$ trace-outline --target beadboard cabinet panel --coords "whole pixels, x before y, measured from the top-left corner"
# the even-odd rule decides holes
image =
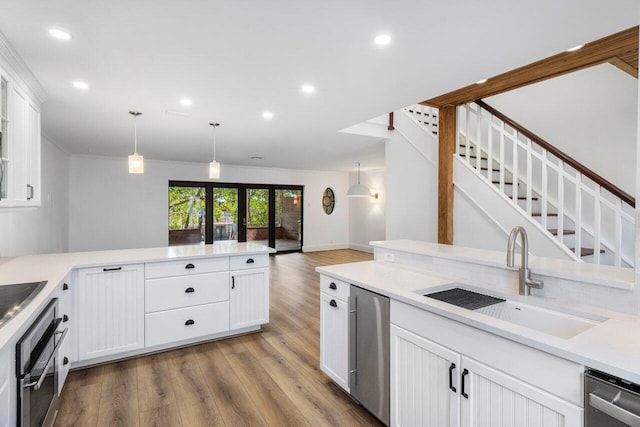
[[[230,308],[230,330],[237,329],[264,324],[269,322],[269,272],[268,268],[257,268],[253,269],[231,271]]]

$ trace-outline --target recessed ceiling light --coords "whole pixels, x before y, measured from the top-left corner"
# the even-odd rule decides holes
[[[305,84],[301,86],[301,91],[306,94],[311,94],[315,92],[315,88],[313,85],[307,84]]]
[[[489,80],[486,78],[481,80],[480,80],[475,83],[477,84],[482,84],[487,82]]]
[[[268,120],[272,119],[273,117],[273,113],[269,111],[264,111],[262,114],[263,119]]]
[[[49,29],[49,35],[53,37],[60,40],[64,40],[67,41],[71,39],[71,35],[67,32],[59,29],[51,28],[53,29]]]
[[[578,45],[569,49],[567,49],[567,52],[573,52],[578,50],[582,48],[583,46],[584,48],[584,44],[579,44],[581,45]]]
[[[73,85],[76,89],[83,90],[88,90],[89,86],[86,82],[80,81],[75,81],[74,80]]]
[[[191,106],[193,103],[191,99],[186,98],[182,98],[179,103],[185,106]]]
[[[374,42],[375,44],[380,46],[384,46],[389,44],[391,40],[391,37],[387,34],[380,34],[374,38]]]

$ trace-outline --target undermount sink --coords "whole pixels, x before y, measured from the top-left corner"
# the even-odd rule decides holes
[[[447,288],[422,295],[462,307],[467,308],[479,313],[565,339],[569,339],[603,322],[606,318],[585,313],[572,314],[540,307],[512,300],[489,295],[482,290],[476,290],[464,289],[450,284]],[[473,304],[469,305],[468,300],[489,301],[484,304],[478,304],[478,308],[471,308]],[[466,298],[461,298],[462,294]],[[464,305],[460,302],[464,300]]]

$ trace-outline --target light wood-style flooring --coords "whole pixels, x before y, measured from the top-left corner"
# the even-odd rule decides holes
[[[216,425],[232,427],[247,425],[266,426],[380,426],[377,420],[356,404],[319,370],[319,277],[314,269],[318,266],[373,259],[370,254],[349,250],[340,250],[304,254],[296,253],[271,257],[270,322],[261,332],[207,343],[72,372],[69,376],[61,397],[61,408],[55,426],[201,426]]]

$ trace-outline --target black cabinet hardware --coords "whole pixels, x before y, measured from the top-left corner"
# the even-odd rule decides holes
[[[66,357],[63,357],[63,365],[67,365],[69,362],[69,361],[68,357],[64,356]]]
[[[465,393],[465,378],[468,374],[470,372],[466,369],[464,369],[461,376],[461,394],[464,398],[468,399],[469,397],[467,393]]]
[[[249,264],[251,264],[255,262],[253,258],[248,258],[250,259],[247,259],[246,263]]]
[[[185,267],[185,269],[194,269],[195,267],[195,265],[191,263],[188,263]]]
[[[69,319],[68,315],[64,314],[66,315],[63,315],[63,322],[67,322]]]
[[[65,291],[69,289],[69,285],[67,283],[63,283],[63,285],[62,290]]]
[[[191,293],[195,292],[195,289],[192,287],[188,287],[185,291],[185,293]]]
[[[195,323],[195,321],[191,319],[190,319],[186,321],[185,324],[187,326],[196,324]]]
[[[456,392],[456,387],[453,386],[453,371],[455,370],[456,366],[456,364],[452,362],[450,365],[449,370],[449,387],[451,391]]]
[[[331,282],[329,286],[330,289],[335,290],[337,289],[337,285],[333,282]]]
[[[230,289],[234,289],[235,287],[235,278],[236,277],[232,276],[232,288]]]
[[[329,304],[332,307],[337,307],[337,305],[336,301],[332,299]]]
[[[122,267],[115,267],[111,268],[103,268],[103,271],[106,272],[114,271],[118,271],[122,270]]]

